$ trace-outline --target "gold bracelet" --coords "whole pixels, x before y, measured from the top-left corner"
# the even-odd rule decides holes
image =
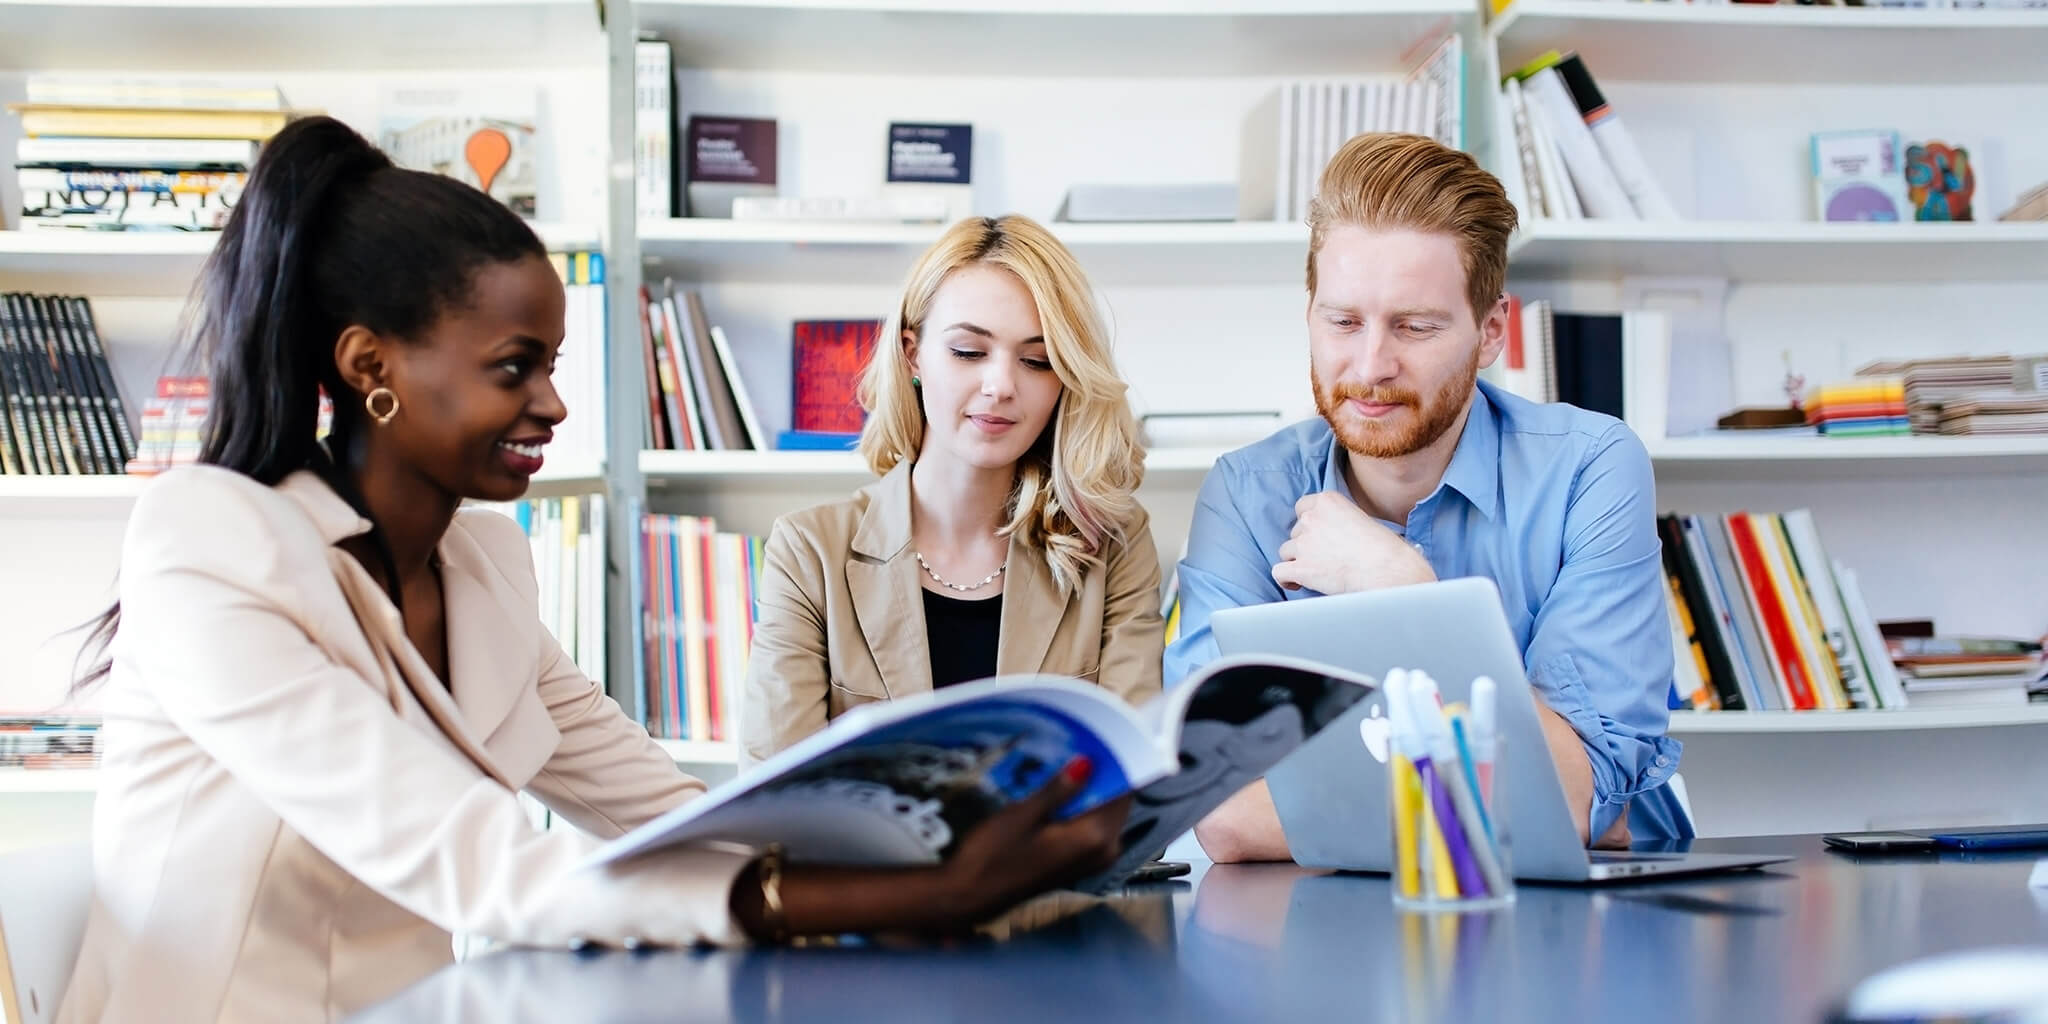
[[[767,928],[771,941],[779,944],[788,942],[789,936],[780,889],[783,870],[783,849],[780,843],[770,843],[758,862],[757,873],[762,895],[764,924]]]

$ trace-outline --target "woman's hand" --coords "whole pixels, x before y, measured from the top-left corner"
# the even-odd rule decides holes
[[[943,865],[928,868],[884,869],[791,865],[785,869],[779,886],[783,929],[789,935],[901,931],[946,932],[969,928],[1047,890],[1059,888],[1108,867],[1119,853],[1120,834],[1131,802],[1128,795],[1066,822],[1052,819],[1055,812],[1081,790],[1093,768],[1086,758],[1076,758],[1038,792],[1000,811],[969,833]],[[749,870],[736,879],[730,905],[737,921],[755,940],[768,939],[775,933],[756,874]]]

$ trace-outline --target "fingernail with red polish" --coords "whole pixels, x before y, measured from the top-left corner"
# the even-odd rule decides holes
[[[1062,773],[1065,779],[1071,783],[1079,783],[1085,781],[1092,772],[1092,762],[1086,755],[1077,755],[1067,763]]]

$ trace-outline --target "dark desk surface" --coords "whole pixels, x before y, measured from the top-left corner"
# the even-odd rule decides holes
[[[1992,945],[2048,944],[2048,891],[2028,890],[2034,854],[1853,858],[1824,851],[1817,837],[1700,841],[1696,849],[1794,851],[1800,859],[1757,872],[1593,889],[1524,885],[1512,910],[1463,916],[1396,914],[1383,876],[1328,875],[1285,865],[1197,867],[1196,878],[1104,900],[1065,896],[1039,901],[995,927],[996,936],[943,947],[573,953],[510,950],[449,968],[356,1019],[377,1024],[400,1021],[943,1020],[1065,1022],[1084,1020],[1627,1021],[1633,1024],[1816,1022],[1860,980],[1881,969],[1933,953]]]

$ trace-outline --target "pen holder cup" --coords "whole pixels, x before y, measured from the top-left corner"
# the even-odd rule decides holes
[[[1515,895],[1511,840],[1504,810],[1504,789],[1495,775],[1505,762],[1503,744],[1496,738],[1489,760],[1473,759],[1469,744],[1461,743],[1454,757],[1407,756],[1397,751],[1389,763],[1392,859],[1390,880],[1395,908],[1412,911],[1448,911],[1485,910],[1512,905]]]

